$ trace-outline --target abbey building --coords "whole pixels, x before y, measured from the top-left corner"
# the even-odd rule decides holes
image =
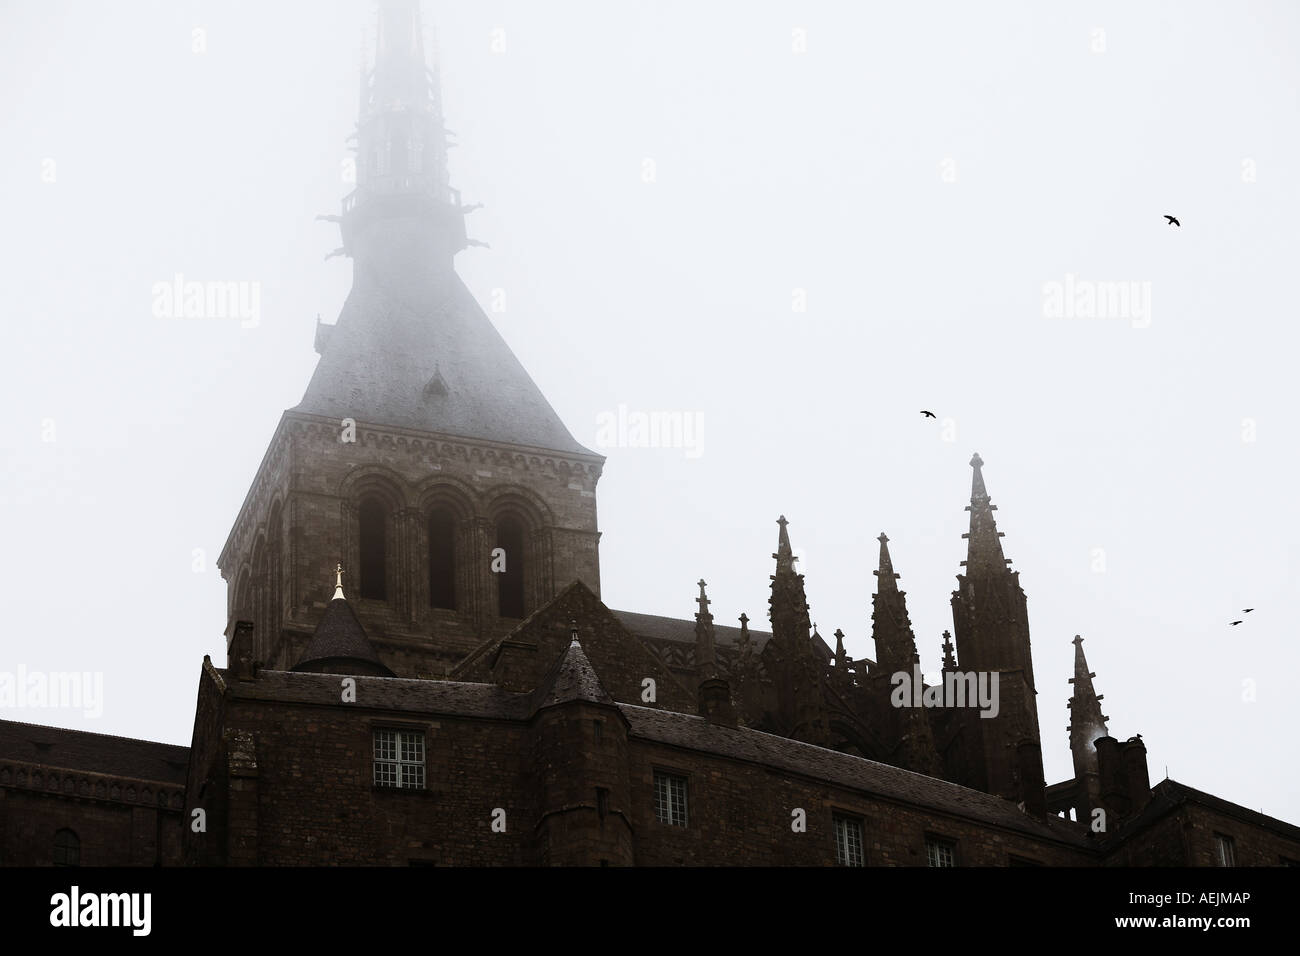
[[[225,660],[200,665],[190,748],[0,721],[0,863],[26,865],[961,865],[1293,865],[1300,860],[1300,828],[1167,780],[1152,786],[1141,736],[1112,737],[1079,636],[1073,676],[1035,674],[1025,591],[1006,557],[980,455],[971,457],[969,521],[940,673],[926,682],[887,536],[880,535],[872,623],[875,659],[849,658],[839,631],[826,640],[813,628],[786,518],[776,519],[767,624],[714,620],[705,580],[680,582],[695,599],[681,620],[612,609],[601,601],[597,488],[605,459],[576,442],[454,271],[454,256],[468,246],[465,205],[449,180],[442,102],[423,48],[418,2],[382,0],[373,68],[363,71],[356,138],[357,182],[336,218],[354,282],[336,323],[316,326],[318,364],[299,404],[283,413],[218,560],[228,591]],[[1072,779],[1045,781],[1040,703],[1056,716],[1067,680]],[[1046,746],[1061,743],[1054,715]]]

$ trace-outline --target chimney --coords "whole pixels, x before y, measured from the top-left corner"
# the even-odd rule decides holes
[[[1109,813],[1117,817],[1127,816],[1131,808],[1127,777],[1121,756],[1119,742],[1111,736],[1104,736],[1096,739],[1094,745],[1097,753],[1098,773],[1100,780],[1100,794],[1102,803]]]
[[[731,701],[729,684],[725,679],[714,677],[702,681],[698,688],[698,714],[710,722],[733,727],[737,726],[737,717]]]
[[[1150,800],[1151,792],[1145,746],[1140,737],[1136,736],[1126,741],[1120,749],[1122,764],[1127,784],[1127,790],[1131,803],[1131,811],[1137,814]]]
[[[257,672],[262,662],[254,660],[254,622],[240,620],[233,623],[233,631],[228,648],[227,668],[233,669],[237,679],[243,681],[257,680]]]

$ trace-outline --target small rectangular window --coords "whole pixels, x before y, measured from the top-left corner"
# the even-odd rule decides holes
[[[1215,834],[1216,854],[1216,862],[1218,866],[1229,867],[1236,867],[1235,858],[1234,840],[1230,837],[1222,834]]]
[[[688,821],[687,802],[687,778],[657,771],[654,776],[655,788],[655,802],[656,816],[659,822],[670,825],[685,827]]]
[[[950,841],[935,837],[929,837],[926,841],[927,858],[928,866],[933,867],[955,867],[955,844]]]
[[[836,843],[836,860],[838,865],[864,867],[863,844],[863,822],[858,818],[835,814],[833,818],[833,826]]]
[[[423,789],[425,785],[424,738],[422,732],[387,729],[377,729],[374,733],[374,786],[410,789]]]
[[[596,788],[597,806],[598,814],[601,819],[605,818],[608,812],[608,804],[609,790],[606,788]]]
[[[602,739],[602,727],[603,721],[599,719],[594,719],[594,735],[596,740],[599,741]]]
[[[53,861],[53,866],[80,866],[80,840],[76,833],[69,829],[61,829],[56,832],[54,840]]]

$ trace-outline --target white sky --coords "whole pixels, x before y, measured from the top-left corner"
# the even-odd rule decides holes
[[[470,233],[493,247],[462,252],[457,268],[483,304],[503,288],[508,308],[492,319],[578,439],[594,448],[597,414],[619,408],[703,415],[703,450],[612,448],[599,491],[603,596],[612,608],[689,617],[701,575],[723,624],[745,611],[764,628],[778,513],[787,515],[822,635],[843,627],[851,655],[873,656],[869,619],[879,532],[888,533],[926,671],[934,672],[964,543],[972,451],[980,451],[1008,553],[1028,595],[1047,781],[1070,776],[1066,710],[1074,633],[1082,634],[1113,736],[1145,735],[1151,772],[1300,823],[1288,616],[1298,602],[1295,254],[1300,158],[1300,8],[1288,3],[529,3],[425,2],[438,34],[446,117],[462,145],[452,153],[453,186],[487,207],[470,217]],[[2,717],[189,744],[201,655],[224,661],[225,589],[214,564],[282,410],[298,403],[312,370],[314,316],[335,320],[351,282],[335,228],[312,217],[339,211],[344,140],[356,118],[360,31],[374,16],[367,2],[0,2],[0,256],[5,282],[0,586],[7,598],[0,669],[103,671],[104,716],[7,707]],[[261,321],[155,319],[150,289],[180,272],[189,279],[260,282]],[[1150,283],[1151,323],[1044,316],[1044,283],[1077,279]],[[955,442],[917,414],[924,407],[954,421]],[[793,29],[807,30],[807,53],[792,53]],[[206,53],[192,53],[193,28],[206,28]],[[792,290],[806,289],[807,312],[792,311]]]

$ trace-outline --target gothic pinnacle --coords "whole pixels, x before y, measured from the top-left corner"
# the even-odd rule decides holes
[[[1075,635],[1072,641],[1075,648],[1074,677],[1067,679],[1067,683],[1074,685],[1074,699],[1090,699],[1099,702],[1104,699],[1104,695],[1096,695],[1092,680],[1097,674],[1089,671],[1082,645],[1083,641],[1080,635]],[[1109,719],[1102,715],[1102,721]]]
[[[1072,641],[1075,647],[1075,676],[1067,680],[1073,687],[1073,694],[1067,703],[1070,720],[1068,731],[1077,775],[1097,771],[1097,757],[1094,744],[1097,739],[1108,735],[1107,718],[1101,711],[1102,696],[1096,694],[1092,682],[1095,673],[1089,671],[1082,646],[1082,638],[1077,634]]]
[[[701,578],[698,584],[700,592],[697,602],[699,609],[695,616],[696,620],[696,664],[698,677],[702,680],[717,677],[713,615],[707,610],[710,602],[706,594],[706,582]]]
[[[969,463],[973,469],[972,486],[972,503],[978,498],[988,498],[987,492],[983,478],[981,468],[984,463],[977,451]]]
[[[889,538],[882,532],[878,538],[880,545],[879,570],[873,572],[878,578],[877,586],[878,592],[897,591],[896,580],[901,576],[893,571],[892,562],[887,545]]]
[[[793,569],[794,558],[787,528],[789,522],[782,514],[777,520],[779,527],[778,551],[772,554],[772,558],[776,559],[778,572],[784,569]]]
[[[703,616],[708,615],[711,619],[711,615],[708,611],[708,607],[711,603],[706,594],[706,583],[702,578],[697,582],[700,590],[699,596],[696,600],[698,605],[697,621]]]
[[[896,583],[899,575],[894,572],[887,544],[889,538],[883,532],[880,536],[880,567],[875,573],[878,578],[877,593],[872,596],[872,637],[875,642],[878,662],[890,669],[906,669],[917,657],[915,642],[908,618],[904,592],[899,590]]]
[[[371,87],[372,105],[376,110],[425,107],[431,103],[433,93],[425,58],[419,0],[381,0]]]
[[[962,537],[968,540],[968,552],[966,561],[962,562],[968,574],[977,571],[996,571],[1005,570],[1010,561],[1004,557],[1000,540],[1003,534],[997,530],[993,513],[998,508],[990,502],[981,469],[984,462],[976,452],[969,463],[973,469],[971,503],[965,509],[971,513],[969,532]]]
[[[335,592],[332,599],[345,599],[342,587],[342,578],[343,570],[340,562],[336,568],[336,585]]]

